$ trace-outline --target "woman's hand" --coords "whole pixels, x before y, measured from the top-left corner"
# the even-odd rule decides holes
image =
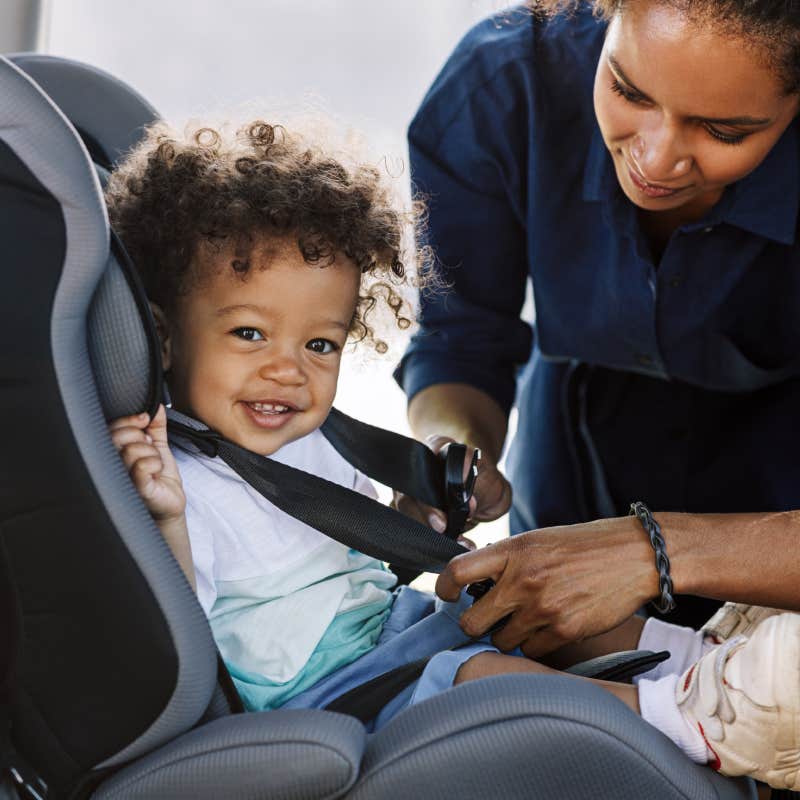
[[[479,636],[504,617],[512,615],[505,626],[493,636],[493,643],[505,652],[519,646],[527,656],[534,658],[550,652],[568,643],[605,632],[617,626],[658,593],[658,576],[649,542],[636,518],[624,517],[576,525],[541,529],[511,537],[479,550],[454,558],[438,578],[435,592],[445,600],[456,600],[462,587],[487,578],[494,579],[496,586],[462,615],[460,625],[469,636]]]
[[[112,441],[118,450],[136,488],[154,519],[160,523],[183,517],[186,502],[179,473],[173,456],[168,446],[166,413],[164,406],[160,406],[152,421],[146,413],[117,419],[109,425]]]
[[[482,458],[478,463],[478,472],[470,505],[470,511],[466,529],[470,529],[480,522],[488,521],[498,518],[508,511],[511,503],[511,487],[497,467]],[[444,511],[424,504],[409,496],[395,492],[392,506],[403,513],[441,532],[445,531],[447,519]],[[447,447],[455,440],[441,435],[431,435],[424,441],[434,453],[444,454]],[[464,478],[468,474],[475,448],[467,447],[464,465]],[[465,540],[469,547],[472,543]]]

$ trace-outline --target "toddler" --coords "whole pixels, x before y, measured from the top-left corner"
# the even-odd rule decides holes
[[[339,455],[319,431],[334,401],[342,351],[348,340],[366,341],[383,350],[369,314],[379,304],[389,309],[400,328],[410,324],[399,290],[419,266],[410,232],[413,219],[397,210],[377,168],[330,155],[282,129],[258,121],[232,135],[204,127],[184,137],[157,125],[111,178],[107,194],[110,218],[143,277],[162,344],[162,358],[175,407],[250,450],[375,497],[371,483]],[[463,681],[504,672],[552,671],[519,655],[502,655],[486,641],[467,642],[457,623],[463,602],[435,605],[432,596],[406,588],[393,592],[395,577],[380,561],[347,548],[278,510],[221,461],[167,438],[163,406],[152,421],[145,414],[113,421],[110,432],[135,485],[198,596],[235,684],[248,710],[323,706],[344,692],[400,664],[433,655],[419,680],[386,705],[372,725],[377,729],[406,706]],[[720,687],[726,664],[742,663],[749,639],[721,639],[659,623],[647,625],[639,643],[654,650],[668,644],[674,653],[669,666],[637,687],[597,681],[672,738],[692,759],[719,765],[719,756],[697,725],[704,704]],[[753,774],[776,784],[788,780],[763,763],[763,731],[755,732],[729,760],[729,772]],[[775,620],[797,615],[774,615],[742,631],[747,636],[774,636]],[[786,623],[783,627],[797,637],[800,627]],[[706,726],[717,711],[704,710]]]

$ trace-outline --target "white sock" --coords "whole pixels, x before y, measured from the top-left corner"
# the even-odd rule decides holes
[[[697,631],[691,628],[668,623],[656,618],[650,617],[646,621],[641,633],[637,648],[657,652],[665,649],[671,653],[670,658],[641,676],[636,676],[633,680],[637,685],[642,679],[654,681],[668,675],[680,675],[716,645],[709,637],[705,637],[702,631]]]
[[[669,738],[694,762],[704,764],[712,760],[714,756],[708,748],[701,733],[687,721],[678,707],[675,697],[675,687],[681,676],[677,674],[669,674],[657,680],[642,679],[638,684],[639,702],[642,718]]]

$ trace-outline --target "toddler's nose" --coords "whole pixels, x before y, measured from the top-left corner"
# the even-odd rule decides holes
[[[306,376],[297,358],[287,353],[275,354],[261,365],[259,372],[260,377],[265,380],[269,380],[288,385],[303,385],[306,381]]]

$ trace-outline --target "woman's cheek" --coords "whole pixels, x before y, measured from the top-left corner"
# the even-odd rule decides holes
[[[740,180],[753,170],[763,157],[761,153],[753,153],[751,148],[745,144],[734,145],[713,142],[709,144],[695,146],[695,167],[703,177],[704,183],[711,186],[726,186]]]

